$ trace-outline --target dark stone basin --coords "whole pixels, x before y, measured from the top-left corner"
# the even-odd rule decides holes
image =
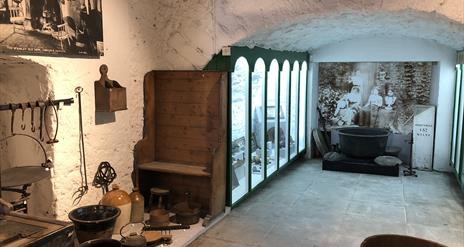
[[[349,156],[357,158],[374,158],[383,154],[384,154],[388,138],[390,133],[388,130],[379,128],[351,127],[349,128],[343,128],[339,130],[340,146],[341,152]]]

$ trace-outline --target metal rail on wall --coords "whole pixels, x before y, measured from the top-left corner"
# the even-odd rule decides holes
[[[39,107],[39,102],[43,102],[46,106],[53,106],[53,105],[57,106],[61,103],[68,106],[74,103],[74,99],[73,98],[69,98],[67,99],[51,100],[39,101],[35,101],[24,103],[16,103],[6,104],[0,105],[0,111],[3,111],[15,109],[20,109],[22,106],[26,108],[37,107]]]

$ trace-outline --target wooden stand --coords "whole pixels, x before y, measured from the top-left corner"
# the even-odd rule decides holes
[[[213,217],[224,211],[226,190],[226,165],[227,97],[227,73],[217,72],[191,71],[153,71],[146,74],[144,82],[144,124],[143,139],[135,145],[135,182],[146,198],[150,195],[149,191],[152,186],[171,190],[170,196],[172,205],[187,200],[185,193],[191,192],[191,201],[202,204],[202,210]]]

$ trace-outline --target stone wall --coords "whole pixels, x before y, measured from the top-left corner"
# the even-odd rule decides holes
[[[103,15],[105,56],[100,59],[82,59],[39,57],[22,57],[32,62],[24,64],[6,60],[8,69],[2,66],[0,81],[0,104],[9,101],[34,100],[49,95],[59,98],[75,97],[74,87],[83,86],[84,127],[89,181],[91,181],[100,161],[109,161],[119,173],[116,182],[129,191],[131,187],[130,174],[132,170],[134,145],[142,136],[143,114],[143,75],[151,69],[201,69],[222,46],[240,43],[248,45],[258,44],[267,47],[279,48],[276,43],[287,49],[309,50],[318,48],[312,44],[322,45],[350,38],[340,25],[344,23],[343,13],[349,13],[365,25],[356,25],[352,28],[369,26],[362,17],[383,13],[392,14],[393,17],[413,13],[437,15],[437,19],[449,20],[450,25],[441,21],[444,31],[439,34],[446,37],[460,27],[456,23],[464,23],[464,3],[460,0],[434,0],[430,1],[410,0],[380,1],[318,1],[292,0],[282,1],[260,0],[255,1],[237,0],[222,1],[206,0],[112,0],[103,2]],[[51,180],[37,184],[43,187],[43,192],[33,194],[31,205],[35,214],[53,216],[64,220],[73,206],[72,194],[80,185],[78,135],[78,119],[77,104],[60,109],[60,131],[58,137],[60,142],[47,149],[53,154],[55,166]],[[113,115],[98,114],[94,112],[93,82],[99,78],[98,67],[104,63],[109,66],[109,76],[127,87],[129,110],[118,112]],[[40,74],[37,78],[29,77],[26,88],[43,87],[39,93],[30,94],[17,85],[5,83],[18,80],[17,73]],[[322,25],[326,16],[333,16],[340,22],[330,22],[321,30],[315,25],[311,35],[306,35],[300,27],[314,22]],[[91,187],[79,205],[96,204],[101,197],[101,190]],[[422,37],[442,42],[454,42],[453,37],[440,40],[438,32]],[[281,42],[276,37],[286,31],[294,33]],[[373,30],[366,28],[356,35],[369,35]],[[47,193],[47,203],[39,203],[38,198]],[[2,136],[7,130],[3,116],[0,120],[3,127]],[[318,37],[318,31],[324,31],[328,35]],[[396,28],[400,28],[406,23],[398,22]],[[397,31],[394,26],[387,35]]]

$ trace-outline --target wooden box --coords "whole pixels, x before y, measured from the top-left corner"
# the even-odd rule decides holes
[[[95,89],[95,111],[100,112],[113,112],[123,110],[127,110],[126,88],[121,86],[120,84],[115,81],[111,82],[112,86],[107,80],[104,84],[100,81],[95,81],[94,85]]]

